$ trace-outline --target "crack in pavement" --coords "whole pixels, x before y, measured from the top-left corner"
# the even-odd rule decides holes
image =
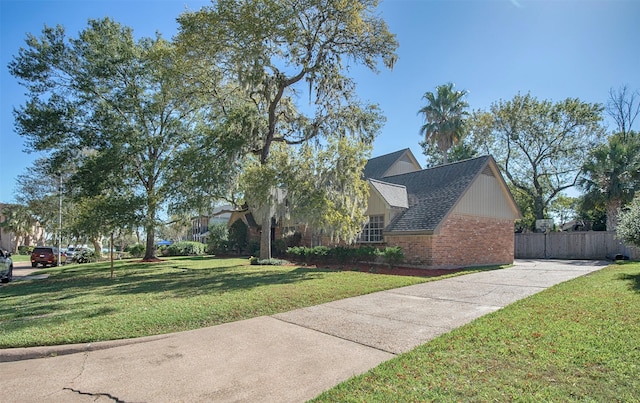
[[[85,370],[86,365],[88,358],[89,353],[88,352],[84,352],[86,353],[83,353],[83,359],[81,367],[79,372],[71,381],[72,383],[80,377],[82,376]]]
[[[85,392],[71,388],[66,387],[62,390],[67,390],[81,395],[85,395],[95,397],[106,397],[112,400],[117,403],[128,403],[124,400],[122,400],[108,393],[97,393]]]

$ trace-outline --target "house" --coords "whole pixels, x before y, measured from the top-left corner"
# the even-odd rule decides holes
[[[514,257],[514,220],[521,218],[520,212],[493,158],[485,156],[426,169],[422,169],[409,148],[370,159],[366,165],[363,174],[370,188],[366,214],[368,219],[357,241],[358,244],[368,244],[379,247],[398,246],[402,248],[407,264],[435,267],[472,266],[513,263]],[[272,239],[281,239],[295,231],[299,232],[302,245],[311,246],[326,244],[327,239],[314,233],[311,228],[293,225],[286,219],[272,221]],[[250,237],[259,237],[260,230],[250,211],[232,215],[230,224],[241,218],[249,228]]]
[[[367,211],[368,221],[358,242],[401,247],[408,263],[433,267],[490,265],[512,263],[514,258],[514,220],[521,218],[520,212],[493,158],[484,156],[422,170],[409,149],[406,149],[369,160],[363,172],[371,185]]]
[[[232,215],[233,207],[229,205],[225,205],[223,206],[219,206],[213,209],[210,214],[193,217],[191,221],[191,227],[187,236],[187,240],[207,243],[209,235],[209,230],[212,225],[219,224],[223,224],[227,225]]]

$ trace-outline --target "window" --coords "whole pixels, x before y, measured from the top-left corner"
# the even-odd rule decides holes
[[[369,216],[368,222],[363,229],[361,233],[359,238],[359,242],[368,243],[379,242],[383,242],[383,236],[382,232],[384,227],[384,215],[378,215],[376,216]]]

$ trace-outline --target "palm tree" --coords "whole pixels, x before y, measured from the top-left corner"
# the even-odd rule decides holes
[[[469,105],[463,98],[468,92],[464,90],[458,91],[454,89],[454,83],[436,86],[436,93],[430,92],[426,92],[423,97],[427,102],[427,105],[420,109],[417,114],[424,114],[425,123],[420,129],[420,134],[425,136],[425,142],[435,144],[442,154],[444,163],[448,163],[447,151],[461,140],[464,133],[464,119],[469,113],[465,110]]]
[[[629,133],[618,133],[610,136],[607,144],[603,144],[593,149],[590,153],[590,157],[583,167],[584,176],[579,183],[589,196],[600,201],[606,207],[607,224],[606,222],[607,231],[616,231],[618,211],[633,199],[636,190],[640,189],[640,135],[631,132]]]
[[[30,235],[33,228],[36,223],[28,208],[21,205],[14,204],[10,205],[5,205],[1,212],[5,215],[5,220],[0,225],[6,231],[13,234],[14,240],[12,253],[18,253],[18,249],[24,239]]]

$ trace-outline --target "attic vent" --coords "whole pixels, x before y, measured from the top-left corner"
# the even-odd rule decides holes
[[[493,172],[490,167],[490,166],[487,165],[482,172],[482,174],[493,177],[494,176]]]

